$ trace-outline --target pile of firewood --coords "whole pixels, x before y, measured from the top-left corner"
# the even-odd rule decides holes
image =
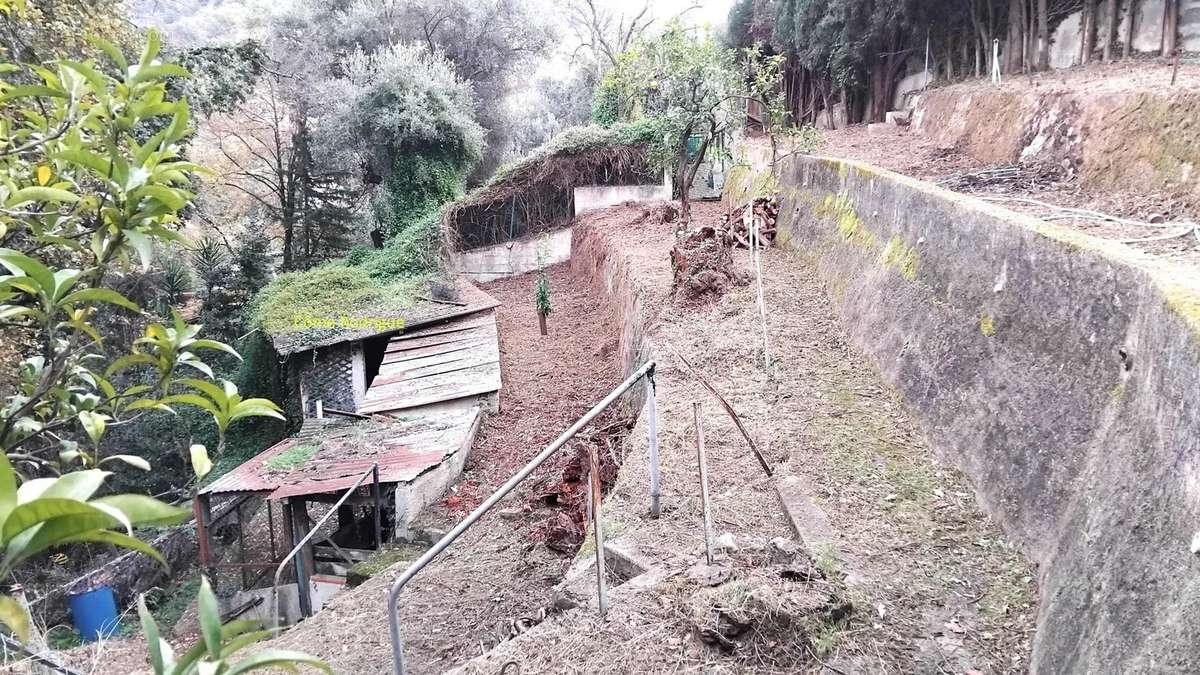
[[[776,224],[779,208],[779,200],[777,196],[755,198],[751,203],[730,214],[722,216],[720,223],[716,228],[716,234],[727,245],[738,248],[750,248],[752,218],[757,221],[759,245],[764,248],[773,245],[776,232]]]

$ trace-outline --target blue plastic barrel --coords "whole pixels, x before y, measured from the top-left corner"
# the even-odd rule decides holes
[[[94,641],[114,635],[118,628],[118,615],[114,591],[108,585],[102,585],[86,591],[68,594],[68,602],[75,626],[85,641]]]

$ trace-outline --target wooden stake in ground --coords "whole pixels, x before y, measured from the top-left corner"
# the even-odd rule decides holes
[[[704,433],[701,415],[701,402],[693,402],[694,422],[701,493],[706,559],[708,565],[712,565],[714,557],[712,539],[711,514],[707,477],[707,470],[704,439]]]
[[[599,463],[595,444],[589,447],[590,477],[590,484],[593,524],[596,548],[596,566],[599,609],[601,617],[606,615],[608,606],[604,552],[604,542],[601,501],[602,501]]]
[[[677,351],[671,350],[679,360],[697,379],[701,384],[718,402],[730,417],[741,434],[747,442],[751,450],[768,476],[773,476],[773,471],[765,458],[758,449],[754,441],[745,428],[736,412],[724,397],[704,378],[702,374]]]

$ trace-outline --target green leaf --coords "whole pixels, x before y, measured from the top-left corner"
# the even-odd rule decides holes
[[[157,561],[165,567],[169,567],[168,563],[159,552],[146,543],[132,536],[107,530],[97,530],[78,536],[74,541],[79,541],[110,544],[123,548],[140,552],[147,555]]]
[[[60,304],[65,305],[73,304],[82,302],[89,303],[101,302],[116,305],[137,312],[141,311],[137,304],[129,300],[116,291],[106,288],[87,288],[70,294],[61,300]]]
[[[225,671],[222,675],[236,675],[258,669],[272,667],[284,667],[296,664],[305,664],[332,675],[333,670],[327,663],[315,657],[297,651],[274,649],[269,649],[257,653],[235,664]]]
[[[52,271],[40,262],[33,258],[9,249],[0,249],[0,263],[15,274],[24,274],[37,284],[45,293],[51,293],[55,285],[54,275]]]
[[[140,59],[139,64],[139,68],[144,68],[150,65],[158,55],[161,44],[161,37],[158,31],[154,29],[150,29],[147,33],[147,42]]]
[[[256,398],[243,401],[236,405],[230,417],[230,422],[247,417],[256,417],[260,416],[271,417],[282,420],[287,420],[282,414],[278,406],[270,400],[261,398]]]
[[[18,98],[31,97],[45,97],[68,98],[68,93],[60,89],[54,89],[46,86],[38,85],[24,85],[13,87],[4,92],[3,96],[0,96],[0,101],[5,101]]]
[[[107,40],[97,36],[91,36],[88,41],[104,52],[114,64],[120,68],[123,74],[128,71],[129,66],[125,58],[120,49]]]
[[[174,64],[158,64],[156,65],[141,66],[130,81],[131,84],[137,84],[148,81],[165,79],[169,77],[186,77],[190,76],[189,71],[182,67]]]
[[[58,62],[63,66],[77,72],[87,80],[95,93],[101,93],[107,90],[107,78],[88,64],[72,61],[63,60]]]
[[[143,634],[146,640],[148,649],[150,653],[150,661],[156,675],[166,675],[166,664],[161,646],[162,644],[158,626],[146,604],[144,594],[138,594],[138,612]]]
[[[27,642],[30,636],[31,618],[23,605],[14,597],[7,595],[0,595],[0,623],[7,627],[10,631],[22,643]]]
[[[74,203],[79,201],[79,197],[70,191],[57,188],[40,186],[31,186],[15,191],[8,199],[5,204],[7,208],[14,208],[32,202]]]
[[[173,211],[178,211],[184,209],[188,203],[187,193],[181,190],[160,185],[147,185],[138,189],[138,194],[143,197],[148,197],[160,202]]]
[[[130,244],[137,252],[141,261],[143,274],[148,272],[153,256],[153,240],[148,236],[135,230],[127,229],[122,231]]]
[[[106,370],[105,375],[109,377],[118,372],[122,371],[139,364],[146,365],[157,366],[159,360],[147,354],[134,353],[123,356],[114,361]]]
[[[191,462],[194,473],[198,479],[202,479],[211,472],[213,465],[209,457],[206,447],[200,444],[192,444],[189,451]]]
[[[109,417],[106,415],[89,411],[82,411],[78,413],[78,419],[81,425],[91,440],[94,446],[98,447],[102,436],[105,432]]]
[[[16,506],[5,521],[2,538],[6,542],[11,543],[16,536],[36,526],[47,524],[58,519],[68,519],[74,522],[70,524],[80,532],[92,529],[102,529],[119,525],[120,521],[105,509],[93,507],[90,503],[73,499],[43,496],[27,503]]]
[[[41,492],[40,497],[58,497],[79,500],[89,499],[112,473],[96,469],[73,472],[52,480],[48,488]],[[24,494],[20,491],[18,492],[19,502],[23,503],[28,500],[24,498]]]
[[[218,341],[206,339],[198,339],[191,343],[188,348],[193,350],[198,349],[210,349],[222,351],[236,357],[240,362],[242,358],[238,352],[229,345]]]
[[[216,598],[206,577],[202,577],[201,584],[197,600],[199,620],[201,631],[208,655],[212,660],[219,660],[221,655],[222,634],[219,609]]]
[[[6,454],[0,451],[0,532],[4,523],[17,503],[17,488],[16,475]]]
[[[110,161],[84,148],[66,150],[52,154],[50,158],[73,164],[91,170],[99,176],[108,179],[112,165]]]
[[[99,466],[111,461],[119,461],[144,471],[151,471],[151,464],[145,459],[136,455],[118,454],[105,457],[98,464]]]
[[[117,509],[127,517],[131,524],[142,526],[162,526],[178,524],[185,521],[191,516],[191,512],[187,509],[174,506],[145,495],[131,494],[122,494],[103,497],[89,502],[89,504],[109,506]]]

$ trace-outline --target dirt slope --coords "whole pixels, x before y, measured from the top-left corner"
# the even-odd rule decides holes
[[[763,371],[753,287],[744,287],[703,309],[659,305],[650,338],[660,364],[657,379],[665,514],[658,520],[647,518],[645,420],[638,422],[616,487],[605,503],[606,529],[651,565],[651,571],[615,589],[609,619],[599,621],[593,609],[581,608],[552,619],[456,671],[493,674],[511,660],[524,672],[821,672],[827,664],[841,672],[1024,672],[1037,600],[1032,571],[979,509],[969,485],[957,471],[940,463],[916,430],[907,411],[862,354],[851,348],[809,263],[794,254],[772,249],[763,258],[772,352],[777,358],[771,378]],[[790,534],[771,481],[765,477],[730,422],[671,356],[673,349],[703,370],[733,404],[777,471],[777,480],[800,481],[828,530],[820,537],[808,531],[808,564],[821,574],[782,572],[769,564],[770,538]],[[629,256],[639,261],[632,274],[649,299],[664,297],[671,276],[666,254],[673,240],[667,228],[619,230],[609,215],[603,233],[585,232],[588,241],[607,250],[573,252],[594,259]],[[725,551],[732,579],[710,589],[688,577],[702,550],[691,402],[703,401],[716,534],[731,534],[737,549]],[[840,599],[848,598],[854,607],[848,618],[837,618]],[[740,620],[751,627],[733,631]]]

